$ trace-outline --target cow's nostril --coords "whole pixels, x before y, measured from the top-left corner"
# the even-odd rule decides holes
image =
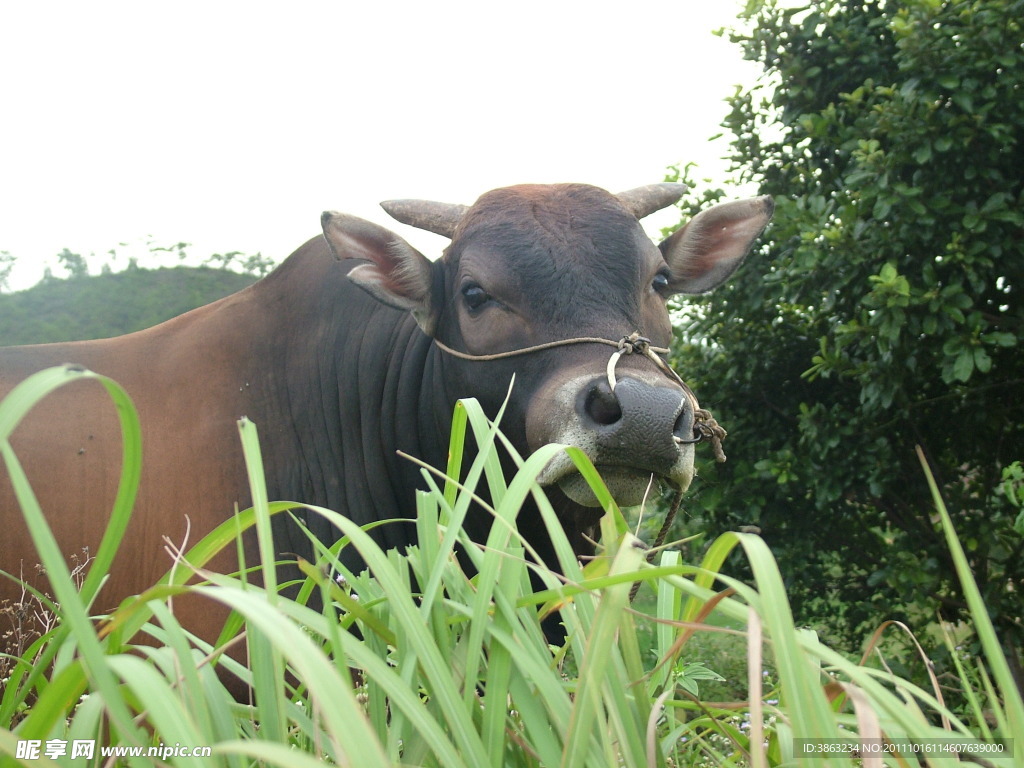
[[[585,411],[595,423],[606,426],[618,422],[622,417],[621,405],[615,395],[606,384],[603,382],[592,388],[587,397],[585,404]]]

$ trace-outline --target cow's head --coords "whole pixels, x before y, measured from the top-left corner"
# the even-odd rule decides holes
[[[686,187],[669,184],[653,185],[617,195],[585,184],[525,185],[487,192],[472,207],[406,200],[382,204],[398,221],[450,237],[451,243],[440,260],[432,263],[398,236],[381,227],[347,215],[325,212],[323,219],[325,236],[338,258],[362,258],[369,262],[351,269],[348,277],[385,304],[412,312],[423,331],[454,350],[480,357],[566,339],[595,336],[616,341],[637,331],[657,346],[668,347],[672,337],[666,302],[675,293],[706,293],[731,275],[772,216],[773,203],[766,197],[720,204],[702,212],[658,246],[644,234],[638,219],[679,200]],[[648,359],[638,355],[621,357],[611,381],[606,366],[615,350],[596,342],[563,346],[489,361],[449,357],[457,396],[476,396],[486,405],[503,399],[513,372],[517,381],[502,429],[526,452],[553,441],[578,446],[587,452],[620,505],[639,504],[653,474],[684,490],[693,477],[695,404],[682,387]],[[551,462],[540,477],[543,484],[558,485],[567,496],[585,507],[597,504],[593,494],[565,456]]]

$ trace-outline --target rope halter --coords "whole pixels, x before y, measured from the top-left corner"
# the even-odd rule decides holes
[[[616,341],[599,337],[581,337],[549,342],[516,350],[484,355],[476,355],[452,349],[437,339],[433,339],[435,345],[444,352],[458,358],[473,361],[490,361],[528,354],[562,346],[585,343],[598,343],[615,347],[606,367],[606,373],[610,389],[613,393],[618,382],[614,371],[618,362],[624,355],[639,354],[651,360],[659,370],[679,385],[695,410],[694,438],[689,440],[674,436],[677,444],[696,444],[706,440],[710,442],[713,454],[717,462],[724,462],[726,458],[721,443],[727,435],[726,430],[720,426],[709,411],[700,407],[696,397],[690,388],[682,379],[660,356],[669,352],[668,348],[654,347],[649,339],[635,332]]]

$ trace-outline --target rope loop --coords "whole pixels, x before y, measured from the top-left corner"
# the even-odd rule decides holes
[[[657,366],[664,371],[670,371],[680,384],[682,381],[668,365],[656,353],[667,354],[669,350],[665,348],[652,347],[652,342],[647,338],[642,336],[636,331],[630,335],[622,337],[617,344],[617,351],[610,356],[606,371],[610,389],[614,392],[617,382],[615,374],[615,368],[620,358],[624,355],[637,354],[645,356],[654,361]],[[685,390],[689,390],[683,385]]]

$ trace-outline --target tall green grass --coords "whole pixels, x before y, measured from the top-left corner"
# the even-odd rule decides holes
[[[932,487],[986,658],[961,673],[973,711],[964,719],[944,706],[939,689],[925,690],[891,674],[882,663],[851,661],[821,644],[811,629],[795,627],[776,562],[760,538],[731,532],[713,541],[700,565],[682,563],[677,552],[664,550],[652,566],[585,455],[568,449],[604,507],[598,557],[579,564],[535,476],[562,447],[550,445],[523,460],[471,399],[456,407],[449,464],[443,472],[422,467],[427,492],[417,495],[416,544],[404,553],[382,551],[367,531],[327,509],[311,508],[341,531],[339,542],[316,543],[317,563],[299,563],[305,577],[295,601],[278,593],[270,517],[291,512],[297,505],[267,499],[255,424],[239,423],[255,506],[224,523],[189,550],[162,581],[99,620],[90,607],[117,551],[140,475],[139,427],[129,399],[115,383],[79,369],[59,367],[26,380],[0,406],[0,449],[52,587],[54,603],[41,593],[36,599],[56,615],[56,625],[12,659],[0,698],[0,761],[34,767],[46,759],[17,759],[19,741],[93,739],[103,746],[211,746],[212,757],[118,758],[121,765],[392,766],[656,766],[911,765],[906,757],[810,756],[795,750],[795,739],[949,739],[976,744],[1014,737],[1017,755],[992,765],[1023,764],[1024,709],[937,491]],[[106,536],[81,586],[71,574],[8,440],[21,418],[57,386],[88,376],[105,385],[122,417],[125,459],[121,487]],[[713,704],[699,698],[700,679],[711,674],[688,652],[695,633],[746,633],[747,699]],[[234,611],[215,645],[194,636],[176,621],[170,601],[186,592]],[[261,570],[264,587],[253,586],[242,574],[195,574],[218,550],[236,548],[239,533],[254,526],[262,562],[239,564]],[[538,504],[557,554],[561,574],[536,566],[515,518],[528,496]],[[487,542],[475,545],[463,534],[462,521],[483,507],[495,519]],[[738,549],[750,560],[756,583],[744,584],[720,572],[728,556]],[[559,609],[568,633],[564,647],[549,647],[540,620]],[[639,579],[656,593],[652,615],[640,614],[629,603],[630,585]],[[353,574],[338,557],[345,548],[356,548],[368,570]],[[250,695],[236,702],[221,680],[224,675],[245,681]],[[244,634],[249,660],[244,666],[222,652],[226,645],[238,647]],[[519,472],[506,479],[498,461],[503,450],[513,455]],[[61,765],[113,764],[97,754],[93,759],[56,757]],[[929,755],[929,766],[959,765],[954,754]],[[305,601],[315,590],[328,608],[316,612]],[[480,451],[470,458],[463,452],[470,432]],[[140,631],[160,640],[158,647],[138,642]],[[545,588],[533,589],[530,572],[537,573]],[[488,504],[475,492],[486,485]],[[762,675],[770,659],[773,678]]]

